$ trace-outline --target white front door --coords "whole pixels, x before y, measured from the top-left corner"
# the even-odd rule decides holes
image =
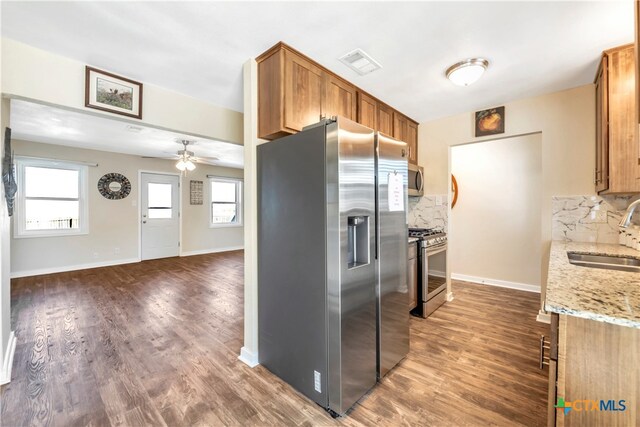
[[[141,173],[141,256],[142,260],[179,256],[179,176],[148,173]]]

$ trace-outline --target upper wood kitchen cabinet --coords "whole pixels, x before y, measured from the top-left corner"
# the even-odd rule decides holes
[[[378,103],[376,111],[377,121],[377,131],[381,132],[389,136],[394,137],[394,122],[393,118],[394,114],[394,110],[390,107],[385,104]]]
[[[595,179],[596,191],[600,192],[608,189],[609,179],[608,181],[609,172],[608,168],[609,160],[608,129],[608,116],[604,110],[606,108],[608,91],[607,86],[607,61],[603,61],[598,71],[595,82],[596,100],[596,160]]]
[[[324,74],[323,82],[324,84],[324,96],[322,104],[322,116],[327,117],[340,116],[357,122],[357,97],[356,88],[340,79],[329,74]]]
[[[636,0],[635,2],[635,40],[636,80],[636,121],[640,124],[640,1]],[[639,147],[639,157],[640,155],[640,145]],[[640,126],[638,132],[640,133]],[[640,143],[640,136],[639,141]]]
[[[608,193],[631,193],[640,191],[640,168],[638,164],[638,124],[636,120],[635,67],[635,53],[633,43],[608,50],[603,53],[601,63],[595,80],[596,90],[596,158],[595,181],[597,191]]]
[[[393,137],[407,143],[408,147],[409,163],[417,164],[418,140],[418,124],[408,118],[395,110],[393,113]]]
[[[330,73],[303,55],[282,43],[278,44],[257,58],[258,68],[258,137],[266,139],[274,139],[301,131],[305,126],[318,122],[322,117],[341,116],[355,121],[357,117],[357,94],[356,87]]]
[[[407,137],[406,141],[409,147],[409,163],[418,165],[418,123],[414,122],[409,119],[407,126]]]
[[[378,129],[377,120],[377,109],[378,103],[375,99],[360,91],[357,94],[358,114],[357,118],[357,122],[372,129],[376,130]]]
[[[345,80],[284,43],[280,42],[255,59],[258,65],[258,138],[272,140],[301,131],[306,126],[316,123],[323,117],[341,116],[358,122],[370,128],[406,142],[408,146],[409,162],[417,165],[418,157],[418,123]]]
[[[320,68],[300,55],[279,44],[257,58],[259,79],[258,92],[258,136],[267,139],[274,139],[300,131],[305,126],[316,122],[320,119],[322,112],[323,86],[323,73]]]

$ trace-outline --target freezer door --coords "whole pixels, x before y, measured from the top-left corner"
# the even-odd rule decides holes
[[[325,241],[326,237],[325,190],[325,128],[319,127],[257,146],[258,262],[258,299],[259,355],[261,364],[305,395],[326,408],[328,404],[326,288]]]
[[[407,144],[376,133],[377,197],[377,297],[378,337],[378,376],[382,377],[409,353],[409,294],[407,268],[407,185],[408,181]]]
[[[376,383],[375,228],[375,183],[374,132],[370,129],[340,117],[338,121],[327,126],[326,164],[327,188],[327,262],[328,372],[329,409],[342,415]]]

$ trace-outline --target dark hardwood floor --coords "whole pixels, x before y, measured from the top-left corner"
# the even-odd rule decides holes
[[[537,367],[537,338],[548,329],[535,321],[539,298],[537,294],[458,282],[454,283],[455,300],[446,304],[427,320],[411,318],[411,354],[343,418],[336,420],[260,366],[251,369],[237,360],[243,337],[243,259],[240,251],[236,252],[151,261],[127,265],[12,280],[12,323],[18,339],[12,374],[13,381],[0,389],[0,422],[1,426],[42,425],[138,426],[143,425],[411,425],[458,426],[469,425],[540,426],[545,423],[547,378]]]

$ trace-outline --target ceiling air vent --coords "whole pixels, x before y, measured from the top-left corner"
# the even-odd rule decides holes
[[[351,51],[339,58],[340,61],[361,75],[366,75],[383,67],[369,55],[360,48]]]

